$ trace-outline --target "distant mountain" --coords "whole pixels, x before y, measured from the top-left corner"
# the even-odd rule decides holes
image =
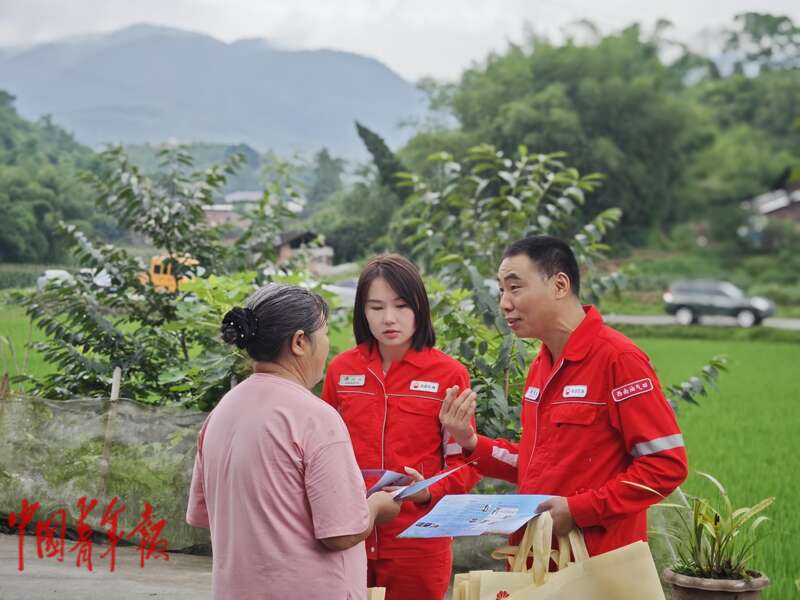
[[[157,143],[172,139],[182,142],[246,143],[260,150],[309,152],[326,145],[334,154],[350,157],[366,156],[354,129],[355,118],[383,135],[391,145],[401,144],[412,132],[397,128],[400,121],[423,117],[427,106],[423,95],[413,85],[376,60],[351,53],[327,50],[295,51],[279,49],[258,38],[226,44],[207,35],[163,27],[137,25],[106,35],[92,35],[24,48],[0,48],[0,87],[17,97],[16,105],[21,115],[33,119],[51,113],[55,122],[73,132],[79,141],[94,146],[110,142],[133,143]]]

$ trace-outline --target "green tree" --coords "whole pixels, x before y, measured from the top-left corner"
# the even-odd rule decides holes
[[[737,53],[735,69],[738,73],[744,72],[748,67],[753,66],[761,70],[790,69],[800,68],[800,28],[789,16],[752,12],[748,12],[735,16],[736,28],[729,32],[725,50]]]
[[[50,283],[43,291],[20,296],[28,314],[48,338],[35,346],[55,368],[50,374],[31,382],[33,391],[47,398],[64,399],[78,396],[107,397],[114,366],[123,369],[122,396],[153,404],[180,402],[210,410],[234,379],[240,379],[252,369],[245,354],[225,346],[219,338],[219,324],[226,311],[246,298],[257,285],[273,279],[299,284],[308,280],[308,273],[295,265],[283,265],[280,273],[275,262],[275,237],[282,231],[288,211],[282,206],[295,192],[290,170],[277,165],[278,177],[269,183],[261,203],[251,211],[248,229],[232,246],[219,243],[219,230],[207,225],[199,212],[225,184],[226,175],[233,173],[241,158],[233,155],[228,163],[194,171],[191,158],[178,148],[162,154],[162,168],[153,178],[141,174],[119,147],[104,153],[105,176],[89,178],[98,193],[96,205],[116,212],[122,223],[167,249],[171,257],[187,255],[202,259],[194,278],[172,293],[161,292],[147,282],[142,262],[110,244],[97,244],[73,225],[60,225],[80,266],[94,270],[105,269],[111,285],[100,285],[91,277],[78,276],[70,280]]]
[[[340,191],[321,209],[311,219],[312,228],[323,235],[327,244],[334,248],[336,262],[345,262],[359,259],[374,251],[384,249],[388,243],[383,238],[387,232],[393,214],[400,204],[400,200],[390,188],[383,185],[375,169],[366,166],[359,173],[359,179],[346,190]]]
[[[407,170],[398,158],[388,147],[383,139],[377,134],[356,121],[356,128],[359,136],[372,157],[373,162],[378,170],[381,184],[390,189],[400,198],[405,198],[409,191],[398,184],[397,174]]]
[[[111,238],[120,234],[113,218],[94,211],[90,190],[78,178],[79,169],[99,170],[99,162],[90,150],[76,143],[70,135],[55,125],[50,117],[45,117],[37,123],[31,123],[19,117],[13,107],[14,97],[0,89],[0,208],[4,216],[0,231],[0,262],[31,262],[62,261],[64,240],[58,233],[58,221],[81,223],[91,231]]]
[[[97,244],[75,226],[62,222],[57,224],[80,265],[93,270],[105,270],[111,280],[108,287],[99,286],[92,278],[77,277],[48,285],[44,291],[32,293],[23,299],[27,313],[48,336],[48,340],[37,344],[37,348],[57,369],[34,384],[34,389],[46,397],[69,397],[77,395],[105,395],[115,366],[124,368],[127,396],[157,403],[179,398],[179,394],[165,393],[160,381],[166,371],[165,366],[179,360],[187,361],[196,332],[189,324],[176,328],[169,326],[176,320],[177,308],[186,299],[179,289],[175,294],[161,293],[146,281],[144,264],[111,244]],[[97,206],[116,215],[124,226],[148,238],[153,245],[165,250],[174,272],[178,272],[177,257],[192,256],[209,273],[219,268],[228,249],[219,242],[219,232],[206,223],[203,207],[212,202],[214,191],[224,185],[225,173],[234,171],[238,158],[225,165],[200,172],[193,172],[191,158],[178,149],[163,152],[163,169],[155,179],[144,176],[130,162],[120,147],[103,152],[104,175],[86,174],[86,180],[95,188]],[[197,266],[190,264],[186,270],[199,274]]]
[[[484,64],[468,70],[447,96],[465,137],[487,141],[509,154],[521,143],[533,153],[548,153],[556,149],[566,151],[571,163],[582,171],[601,171],[607,175],[606,184],[597,193],[592,209],[598,212],[614,206],[623,209],[622,229],[627,240],[640,239],[649,225],[675,221],[676,207],[686,185],[685,172],[692,151],[708,141],[695,110],[677,96],[684,87],[680,75],[660,62],[657,41],[645,39],[635,26],[583,47],[568,43],[559,47],[533,37],[528,47],[513,46],[504,54],[490,56]],[[426,134],[428,146],[437,134]],[[420,143],[413,139],[409,146]]]
[[[306,197],[307,201],[306,211],[311,213],[338,192],[342,189],[342,175],[344,171],[345,163],[344,159],[332,157],[326,148],[322,148],[315,156],[312,165],[311,172],[312,184]]]

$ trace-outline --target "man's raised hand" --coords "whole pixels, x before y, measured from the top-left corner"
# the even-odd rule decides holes
[[[465,452],[470,453],[475,449],[478,439],[472,423],[476,408],[476,394],[468,388],[461,392],[458,385],[447,389],[439,416],[440,421],[443,425]]]

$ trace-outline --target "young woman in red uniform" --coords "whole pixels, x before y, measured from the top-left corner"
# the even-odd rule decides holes
[[[408,473],[419,480],[464,463],[462,450],[447,433],[439,420],[439,411],[447,389],[455,385],[463,390],[470,387],[469,374],[463,365],[434,347],[435,337],[427,294],[418,270],[408,259],[398,255],[381,255],[370,260],[360,275],[355,300],[353,327],[357,346],[338,355],[331,363],[327,371],[322,397],[339,411],[349,430],[358,463],[362,470],[381,469]],[[377,527],[366,541],[368,564],[368,587],[387,587],[387,600],[442,600],[448,587],[452,561],[451,538],[421,539],[401,539],[396,536],[432,508],[443,495],[468,492],[480,478],[474,466],[466,466],[404,502],[400,515],[390,524]]]

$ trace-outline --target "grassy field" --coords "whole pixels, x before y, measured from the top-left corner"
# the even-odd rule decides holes
[[[24,372],[36,375],[44,374],[52,370],[49,366],[37,352],[25,349],[28,341],[34,342],[45,340],[44,334],[36,328],[31,328],[30,323],[21,307],[8,304],[0,304],[0,374],[8,372],[11,377]]]
[[[800,494],[800,458],[797,440],[800,411],[800,375],[800,343],[746,339],[716,339],[724,334],[715,330],[715,339],[679,339],[648,336],[646,328],[635,328],[629,333],[651,356],[664,385],[681,381],[694,374],[712,356],[722,354],[728,355],[730,372],[723,374],[719,383],[720,391],[702,400],[701,406],[680,406],[679,417],[688,448],[691,469],[706,471],[714,475],[725,484],[734,503],[740,506],[749,506],[768,496],[776,496],[776,501],[768,513],[772,520],[763,530],[767,536],[757,550],[755,567],[764,570],[772,579],[773,585],[764,596],[767,600],[786,600],[799,597],[794,581],[800,578],[800,518],[796,511]],[[0,335],[10,338],[17,358],[11,356],[8,345],[3,344],[1,369],[13,372],[23,363],[29,331],[28,322],[21,307],[0,304]],[[713,494],[711,486],[693,472],[684,488],[690,494]],[[331,331],[332,347],[340,351],[352,346],[352,333],[348,330]],[[49,368],[36,352],[29,352],[28,371],[35,374],[45,373]],[[42,333],[34,329],[31,336],[34,341],[42,338]]]
[[[686,440],[692,473],[684,488],[687,493],[709,495],[714,493],[712,486],[693,472],[699,470],[713,474],[724,484],[735,505],[750,506],[770,495],[777,498],[767,514],[773,520],[764,526],[765,538],[757,548],[755,567],[764,570],[774,583],[764,596],[768,600],[786,600],[799,597],[794,581],[800,578],[800,516],[797,512],[800,491],[798,441],[800,385],[800,345],[787,343],[707,340],[680,340],[640,337],[635,340],[650,354],[663,384],[675,383],[690,376],[714,354],[728,355],[730,371],[722,375],[719,385],[720,391],[702,400],[701,406],[680,406],[679,419]]]

